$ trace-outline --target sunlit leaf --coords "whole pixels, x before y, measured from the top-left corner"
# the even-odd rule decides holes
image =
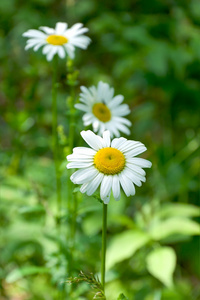
[[[198,207],[194,205],[181,203],[171,203],[163,206],[160,210],[158,214],[161,217],[171,217],[175,216],[186,217],[191,217],[198,216],[200,215],[200,211]]]
[[[163,239],[171,235],[177,234],[186,235],[199,235],[200,233],[200,228],[198,223],[194,221],[187,218],[178,218],[174,217],[163,221],[157,222],[150,228],[149,232],[153,239],[158,240]]]
[[[43,206],[41,205],[37,205],[33,206],[24,206],[19,209],[19,213],[24,214],[38,214],[45,213],[45,210]]]
[[[121,293],[117,299],[118,300],[128,300],[128,298],[123,295],[125,294]]]
[[[6,276],[6,280],[9,284],[10,283],[14,282],[24,277],[29,275],[33,275],[41,273],[49,273],[49,269],[44,267],[30,266],[26,267],[20,268],[19,269],[15,269],[9,273],[7,277]]]
[[[151,252],[148,255],[146,259],[147,267],[147,268],[151,275],[152,275],[159,280],[165,285],[170,288],[173,284],[173,273],[175,269],[176,263],[176,255],[173,249],[169,247],[161,247],[156,249],[155,249]]]
[[[148,235],[139,231],[129,230],[115,236],[111,241],[109,247],[108,245],[107,254],[107,260],[106,265],[107,269],[111,268],[113,266],[117,263],[122,261],[128,258],[132,257],[135,252],[146,244],[149,240],[150,239]]]

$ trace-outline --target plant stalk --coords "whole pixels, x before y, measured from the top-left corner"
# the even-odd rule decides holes
[[[58,59],[57,54],[54,58],[53,65],[53,70],[52,91],[52,119],[53,149],[54,161],[55,167],[56,179],[56,183],[57,203],[57,226],[59,233],[60,231],[60,226],[61,206],[61,179],[59,167],[60,167],[59,158],[59,143],[58,145],[57,122],[57,75],[58,63]]]
[[[107,226],[107,204],[104,204],[103,202],[103,218],[102,235],[102,250],[101,267],[101,282],[103,289],[104,291],[105,289],[105,271],[106,255],[106,242]]]

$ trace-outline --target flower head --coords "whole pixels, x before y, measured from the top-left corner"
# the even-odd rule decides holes
[[[79,168],[70,178],[74,184],[82,184],[80,191],[87,194],[89,196],[93,194],[100,185],[100,198],[107,204],[110,199],[111,190],[116,201],[120,199],[120,189],[122,188],[127,196],[134,195],[135,193],[135,185],[140,186],[146,181],[145,176],[145,171],[141,168],[150,168],[152,164],[150,161],[140,158],[136,158],[135,156],[144,152],[146,148],[143,144],[137,141],[128,140],[122,137],[110,140],[110,132],[106,130],[103,134],[103,138],[93,133],[91,130],[81,132],[82,137],[91,148],[83,147],[77,147],[73,149],[73,154],[67,156],[68,163],[67,168]]]
[[[47,60],[50,61],[56,53],[61,58],[63,58],[68,54],[70,58],[74,58],[75,47],[80,47],[78,48],[86,49],[90,41],[89,37],[82,35],[89,30],[87,28],[83,28],[81,23],[78,23],[69,28],[67,23],[57,22],[55,28],[55,29],[44,26],[40,27],[41,30],[36,30],[32,29],[22,34],[24,37],[28,37],[27,44],[25,48],[26,50],[33,47],[33,50],[36,51],[43,45],[43,54],[47,55]]]
[[[119,131],[120,131],[128,135],[131,131],[126,126],[131,126],[131,122],[123,117],[131,113],[127,104],[121,104],[125,98],[121,95],[114,96],[114,89],[107,84],[100,81],[97,87],[93,86],[88,89],[82,85],[81,89],[80,100],[82,103],[75,104],[75,107],[85,112],[83,116],[83,121],[85,126],[92,124],[94,132],[98,132],[100,136],[105,130],[109,130],[111,134],[111,138],[113,136],[119,137],[120,135]]]

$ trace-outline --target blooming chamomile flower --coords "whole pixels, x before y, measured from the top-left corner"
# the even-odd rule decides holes
[[[91,130],[81,132],[82,137],[91,148],[83,147],[77,147],[73,149],[73,154],[67,156],[68,163],[67,168],[79,168],[70,178],[74,184],[82,184],[80,191],[87,194],[89,196],[93,194],[100,185],[100,196],[106,205],[110,201],[111,190],[116,201],[120,199],[120,189],[122,188],[127,196],[134,195],[135,193],[135,185],[140,186],[146,181],[145,176],[145,171],[141,168],[150,168],[152,164],[147,159],[137,158],[135,156],[144,152],[146,148],[143,144],[137,141],[128,140],[122,137],[110,140],[110,132],[106,130],[103,134],[103,138],[93,133]]]
[[[44,26],[40,27],[41,30],[36,30],[32,29],[22,34],[24,37],[28,37],[27,44],[25,48],[26,50],[33,47],[33,50],[36,51],[42,46],[44,46],[42,52],[47,56],[47,60],[50,62],[56,53],[61,58],[63,58],[68,54],[70,58],[74,58],[75,47],[80,47],[78,48],[86,49],[90,41],[89,37],[82,35],[89,30],[81,26],[84,24],[78,23],[69,28],[67,23],[59,22],[55,25],[55,29]]]
[[[75,104],[75,107],[85,112],[83,116],[83,121],[85,126],[92,124],[94,133],[95,131],[100,135],[106,130],[110,131],[112,137],[114,136],[119,137],[120,135],[119,131],[120,131],[128,135],[131,131],[126,126],[131,126],[131,122],[123,117],[130,113],[130,110],[127,104],[121,104],[125,98],[121,95],[114,96],[114,89],[107,84],[100,81],[97,87],[93,86],[87,89],[86,87],[82,86],[81,89],[80,100],[82,103]]]

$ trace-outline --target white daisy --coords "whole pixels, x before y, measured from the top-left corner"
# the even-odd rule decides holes
[[[22,34],[24,37],[28,37],[27,44],[25,50],[33,47],[33,50],[36,51],[42,46],[44,46],[42,52],[47,56],[47,60],[50,62],[56,53],[61,58],[63,58],[68,54],[70,58],[74,58],[75,47],[80,47],[78,48],[86,49],[90,41],[89,37],[82,35],[89,30],[86,28],[82,28],[83,24],[78,23],[69,28],[67,23],[57,22],[55,28],[55,29],[44,26],[40,27],[41,30],[36,30],[32,29]]]
[[[91,148],[83,147],[77,147],[73,149],[73,154],[67,156],[68,163],[67,168],[78,168],[80,169],[71,175],[70,179],[75,184],[82,184],[80,191],[87,194],[89,196],[93,194],[100,185],[100,196],[106,205],[110,201],[111,190],[116,201],[120,199],[120,185],[128,197],[135,194],[135,185],[140,186],[146,181],[145,176],[145,171],[141,168],[150,168],[152,164],[147,159],[137,158],[135,156],[144,152],[146,148],[143,144],[137,141],[128,140],[122,137],[110,140],[110,132],[106,130],[103,134],[103,138],[93,133],[91,130],[81,132],[82,137]]]
[[[82,85],[81,89],[80,100],[82,103],[75,104],[75,107],[85,112],[83,116],[83,121],[85,126],[92,124],[94,132],[98,132],[100,136],[106,130],[110,131],[112,137],[114,136],[119,137],[120,135],[119,131],[120,131],[128,135],[130,134],[130,130],[126,126],[131,126],[131,122],[123,117],[130,113],[130,110],[127,104],[121,104],[125,98],[121,95],[114,96],[114,88],[112,88],[106,83],[99,81],[97,88],[93,86],[88,89]]]

